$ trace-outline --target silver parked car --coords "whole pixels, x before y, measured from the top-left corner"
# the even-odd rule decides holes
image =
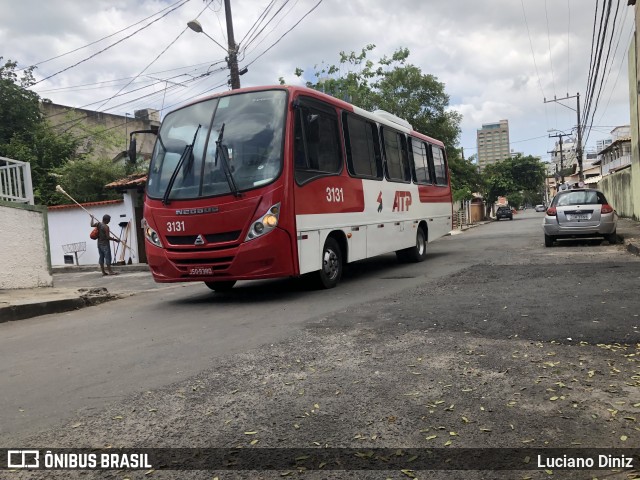
[[[573,189],[559,192],[554,198],[546,212],[543,224],[545,243],[545,247],[551,247],[555,240],[566,238],[580,238],[601,237],[607,240],[612,244],[617,242],[616,228],[618,216],[614,209],[609,205],[603,193],[594,189]]]

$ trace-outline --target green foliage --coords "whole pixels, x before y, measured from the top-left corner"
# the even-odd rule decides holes
[[[17,62],[8,60],[1,66],[3,57],[0,58],[0,155],[4,155],[2,146],[10,142],[13,136],[17,133],[27,136],[34,131],[35,127],[41,122],[42,118],[39,107],[39,98],[37,94],[27,89],[35,82],[33,75],[34,67],[26,68],[19,79],[16,72]]]
[[[545,179],[545,167],[538,159],[532,156],[515,155],[517,156],[499,162],[487,165],[482,173],[483,181],[482,191],[488,206],[494,204],[500,196],[506,196],[512,206],[520,206],[513,203],[517,200],[522,202],[535,199],[539,196]]]
[[[3,156],[30,163],[35,202],[42,205],[54,205],[60,203],[68,203],[68,200],[61,202],[59,196],[55,190],[57,180],[53,173],[56,168],[65,164],[74,154],[77,148],[77,142],[70,134],[57,134],[43,122],[39,122],[27,131],[14,133],[9,143],[1,147]]]
[[[126,174],[124,165],[119,164],[115,164],[109,159],[90,160],[84,159],[82,160],[71,160],[55,170],[55,173],[59,184],[79,202],[88,202],[108,200],[121,198],[122,195],[113,190],[104,188],[105,185],[116,180],[123,178]],[[68,199],[55,192],[63,201],[59,203],[68,203]]]
[[[482,181],[476,166],[471,159],[467,160],[458,155],[457,151],[453,156],[449,156],[448,161],[453,197],[454,201],[472,200],[474,192],[480,192]]]
[[[364,47],[359,53],[353,52],[349,53],[341,52],[338,64],[315,66],[314,81],[307,81],[306,86],[344,100],[370,111],[382,109],[407,120],[415,130],[443,141],[447,148],[448,158],[459,156],[454,147],[459,141],[461,114],[448,110],[449,98],[445,91],[445,86],[435,76],[423,73],[421,69],[406,62],[410,53],[406,48],[397,49],[391,57],[383,56],[376,64],[367,58],[368,53],[376,48],[371,44]],[[295,72],[295,76],[302,77],[305,72],[298,67]]]
[[[511,192],[508,197],[508,201],[510,206],[517,209],[518,208],[523,205],[524,201],[524,196],[522,193],[518,192]]]
[[[19,77],[16,71],[17,62],[9,60],[0,67],[0,156],[30,163],[35,200],[37,204],[50,205],[69,203],[69,199],[55,191],[56,184],[62,184],[67,192],[79,201],[95,201],[113,198],[114,192],[104,190],[104,185],[124,176],[124,168],[112,165],[110,160],[86,161],[88,155],[99,156],[121,141],[113,132],[98,126],[90,127],[83,120],[85,115],[69,113],[58,127],[47,124],[40,110],[40,97],[28,89],[34,84],[33,67],[25,69]]]

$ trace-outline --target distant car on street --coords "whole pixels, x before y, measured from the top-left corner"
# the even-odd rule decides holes
[[[617,242],[617,236],[616,232],[618,216],[616,212],[608,203],[603,193],[594,189],[574,189],[559,192],[554,198],[546,212],[543,224],[545,247],[551,247],[557,239],[601,237],[613,244]]]
[[[535,206],[535,211],[538,212],[544,212],[546,209],[544,205],[540,204]]]
[[[496,219],[499,220],[503,218],[507,218],[510,220],[514,219],[513,218],[513,213],[510,207],[504,206],[502,206],[497,209],[496,215]]]

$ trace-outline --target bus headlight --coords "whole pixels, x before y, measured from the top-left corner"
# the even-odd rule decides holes
[[[280,204],[278,203],[270,208],[265,215],[253,223],[245,239],[247,241],[257,238],[272,231],[278,225],[280,209]]]
[[[163,248],[160,238],[156,231],[151,228],[143,217],[142,222],[142,226],[146,239],[159,248]]]

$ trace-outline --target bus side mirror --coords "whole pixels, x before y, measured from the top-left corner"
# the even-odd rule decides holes
[[[137,150],[135,137],[132,136],[130,142],[128,152],[129,161],[132,163],[136,163],[136,154],[137,156],[136,150]]]

